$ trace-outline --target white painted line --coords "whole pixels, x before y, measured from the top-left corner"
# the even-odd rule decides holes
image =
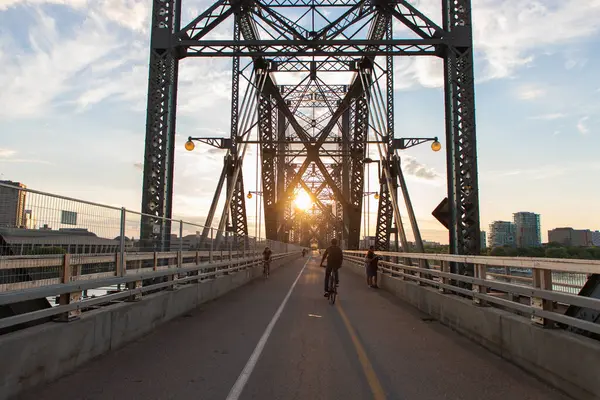
[[[245,366],[226,398],[226,400],[238,400],[249,378],[255,367],[268,339],[286,304],[302,274],[307,265],[310,261],[312,257],[309,257],[290,288],[287,294],[268,325]]]
[[[320,315],[312,314],[308,314],[309,317],[319,318],[323,317]]]

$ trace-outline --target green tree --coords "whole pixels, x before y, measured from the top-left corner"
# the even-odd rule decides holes
[[[582,259],[590,260],[594,259],[592,252],[587,248],[581,248],[577,256],[577,258]]]
[[[568,258],[569,254],[567,250],[563,247],[558,248],[554,247],[550,247],[545,250],[545,256],[549,258]]]
[[[592,253],[593,259],[600,259],[600,247],[592,247],[588,249]]]
[[[518,253],[517,249],[512,247],[506,246],[504,246],[506,256],[511,257],[515,257],[519,254]]]
[[[496,248],[492,248],[489,254],[490,256],[494,256],[501,257],[506,256],[506,252],[505,248],[501,247],[494,247]]]
[[[533,248],[528,248],[528,252],[529,252],[528,256],[530,257],[534,257],[541,258],[545,257],[545,249],[541,247],[531,247]]]

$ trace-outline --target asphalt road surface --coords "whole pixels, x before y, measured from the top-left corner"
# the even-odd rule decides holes
[[[143,338],[87,364],[71,375],[22,395],[21,399],[139,399],[258,400],[279,399],[304,400],[336,399],[345,400],[371,399],[426,400],[430,399],[541,400],[569,399],[519,369],[422,314],[384,291],[368,288],[365,279],[341,269],[338,299],[333,307],[323,296],[323,271],[315,257],[296,260],[273,272],[267,281],[259,279],[162,326]]]

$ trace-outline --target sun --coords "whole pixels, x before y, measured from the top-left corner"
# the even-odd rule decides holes
[[[305,210],[309,209],[312,205],[312,200],[310,196],[303,190],[296,195],[296,196],[294,200],[294,203],[297,208],[301,210]]]

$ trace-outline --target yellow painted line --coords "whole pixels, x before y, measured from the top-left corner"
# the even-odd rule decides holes
[[[358,355],[358,357],[370,387],[372,393],[375,400],[385,400],[386,396],[381,384],[368,358],[365,350],[358,338],[351,324],[339,302],[337,308],[349,333]]]

